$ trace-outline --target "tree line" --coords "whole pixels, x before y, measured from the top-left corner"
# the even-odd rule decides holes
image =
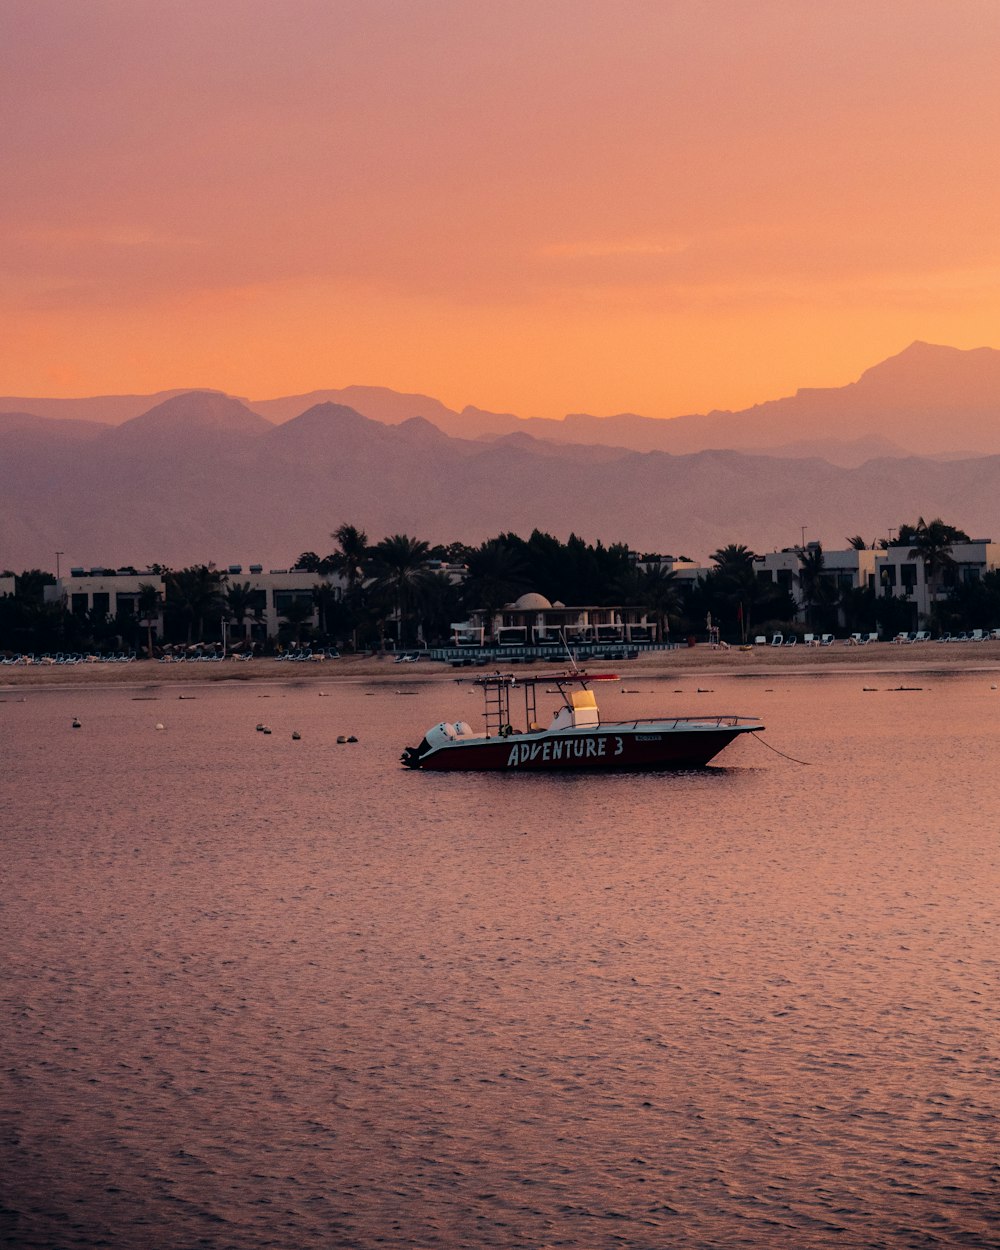
[[[710,625],[730,640],[791,626],[800,608],[788,589],[759,574],[752,549],[733,542],[712,553],[710,570],[696,581],[682,580],[661,565],[660,556],[631,550],[626,544],[591,544],[572,533],[565,542],[536,528],[527,539],[507,531],[476,545],[435,545],[402,533],[371,543],[363,529],[345,522],[330,535],[333,545],[328,553],[302,552],[292,568],[318,576],[308,595],[285,596],[278,637],[266,646],[335,645],[351,648],[382,648],[390,638],[401,646],[448,641],[451,623],[478,609],[494,612],[529,590],[567,606],[640,606],[656,620],[661,637],[703,636]],[[156,645],[189,645],[220,639],[225,628],[233,648],[248,646],[264,616],[263,592],[208,563],[177,570],[153,565],[165,586],[162,604],[157,586],[142,584],[133,610],[113,614],[98,611],[74,612],[61,603],[44,601],[44,588],[56,579],[41,569],[28,570],[17,576],[15,596],[0,597],[0,649],[7,652],[112,651],[123,648],[150,653]],[[852,547],[901,546],[922,563],[931,588],[948,592],[934,604],[934,627],[945,630],[992,628],[1000,623],[1000,574],[989,572],[975,582],[954,581],[952,547],[969,536],[939,519],[920,520],[900,526],[893,539],[866,543],[859,535],[847,540]],[[891,634],[914,626],[913,607],[901,594],[878,594],[871,587],[840,589],[827,569],[821,544],[797,550],[799,591],[809,627],[821,632],[843,630]],[[152,622],[163,609],[163,631],[154,639]],[[448,565],[463,567],[460,580],[448,573]],[[324,579],[338,573],[339,589]]]

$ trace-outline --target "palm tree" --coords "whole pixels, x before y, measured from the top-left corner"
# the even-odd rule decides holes
[[[234,583],[226,588],[223,615],[238,626],[244,625],[245,620],[252,611],[257,592],[252,591],[250,582]],[[245,636],[247,631],[246,626],[244,630]]]
[[[149,659],[153,659],[153,624],[159,613],[161,597],[159,589],[151,583],[140,583],[136,606],[140,621],[145,621],[147,632],[147,655]]]
[[[397,534],[383,539],[375,548],[376,566],[378,570],[375,587],[377,591],[384,591],[394,608],[394,612],[399,623],[399,641],[404,643],[406,618],[417,602],[422,582],[430,575],[425,566],[429,551],[429,543],[405,535]]]
[[[825,557],[820,543],[815,543],[804,549],[798,549],[799,566],[799,581],[803,603],[806,609],[807,618],[815,626],[816,622],[814,618],[817,609],[821,607],[829,607],[835,597],[834,587],[825,568]]]
[[[345,523],[339,526],[331,535],[337,544],[337,549],[322,560],[319,571],[323,572],[332,571],[339,572],[346,585],[345,597],[355,618],[351,633],[352,649],[357,650],[357,618],[361,616],[363,609],[362,599],[365,576],[365,566],[369,557],[368,537],[365,531],[355,526]]]
[[[446,639],[449,634],[450,624],[458,618],[461,606],[461,592],[459,587],[453,584],[447,572],[428,570],[426,578],[422,580],[419,589],[419,610],[426,640]]]
[[[364,566],[369,553],[367,533],[357,527],[346,523],[339,526],[331,535],[337,544],[337,549],[323,561],[332,569],[339,572],[345,581],[348,594],[353,593],[364,580]]]
[[[713,552],[710,558],[721,572],[730,576],[738,576],[748,571],[752,572],[755,553],[744,545],[732,543]]]
[[[166,574],[167,603],[182,624],[187,626],[187,642],[191,642],[194,636],[199,642],[203,638],[206,619],[221,614],[223,601],[222,591],[223,575],[210,564],[201,564]]]
[[[763,593],[754,565],[755,553],[743,544],[729,544],[713,552],[711,558],[716,566],[700,583],[700,597],[706,608],[712,612],[716,627],[724,620],[730,628],[732,622],[741,622],[741,634],[748,629],[755,605]]]
[[[290,598],[281,611],[281,616],[288,627],[292,642],[301,643],[308,624],[312,621],[314,609],[312,600],[301,597]]]
[[[952,546],[957,541],[968,541],[968,536],[963,532],[945,524],[939,517],[928,523],[920,516],[915,528],[905,527],[910,533],[911,548],[908,553],[910,559],[922,560],[929,597],[933,598],[938,588],[938,584],[944,573],[954,567],[955,562],[952,553]]]
[[[245,631],[245,640],[248,650],[252,655],[256,645],[253,640],[253,630],[255,626],[260,627],[258,637],[262,634],[266,615],[266,591],[256,591],[248,607]]]
[[[89,608],[85,614],[86,630],[94,645],[99,650],[105,649],[114,635],[114,620],[107,612],[94,608]],[[44,605],[37,605],[40,611],[44,609]]]
[[[643,604],[643,586],[644,570],[631,566],[612,582],[610,589],[613,602],[629,606],[638,606]]]
[[[668,640],[670,633],[670,620],[680,613],[682,600],[676,573],[672,570],[668,571],[659,565],[648,568],[640,576],[640,603],[653,609],[657,624],[657,636],[660,641]]]
[[[470,610],[478,608],[493,613],[529,587],[526,564],[517,550],[504,541],[500,536],[486,541],[467,554],[467,574],[463,591],[465,603]]]
[[[647,568],[632,567],[612,583],[613,597],[623,605],[643,607],[653,611],[657,625],[657,635],[660,640],[668,639],[670,617],[676,617],[680,611],[681,599],[675,572],[666,570],[658,564]]]
[[[324,581],[314,585],[312,591],[313,600],[318,613],[318,627],[321,634],[326,635],[329,631],[330,617],[340,602],[337,588]]]

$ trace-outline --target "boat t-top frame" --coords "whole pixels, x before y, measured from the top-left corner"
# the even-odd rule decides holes
[[[586,688],[592,682],[619,681],[619,674],[589,674],[580,670],[525,676],[498,672],[471,678],[473,684],[483,689],[484,713],[487,737],[505,737],[514,732],[511,717],[511,693],[516,687],[524,692],[524,725],[527,732],[538,730],[536,692],[538,686],[555,686],[565,706],[573,706],[566,689],[574,685]],[[468,679],[457,678],[458,684]]]

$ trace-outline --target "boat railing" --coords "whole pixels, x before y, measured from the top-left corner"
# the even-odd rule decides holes
[[[694,714],[690,715],[643,717],[633,720],[609,720],[601,719],[598,728],[609,729],[616,727],[638,730],[642,727],[649,727],[651,732],[655,732],[657,728],[696,724],[720,727],[735,727],[742,724],[751,725],[761,723],[759,718],[742,715],[724,714]]]
[[[648,730],[651,734],[663,729],[675,729],[682,726],[712,728],[764,727],[760,717],[729,714],[702,714],[692,715],[641,717],[634,720],[614,720],[600,719],[596,725],[578,726],[570,724],[557,731],[569,735],[583,731],[598,732],[612,732],[616,730],[635,731]],[[506,736],[503,731],[505,718],[502,709],[487,715],[487,737]],[[551,732],[548,727],[537,725],[533,728],[526,727],[513,730],[514,736],[525,736]],[[534,720],[529,718],[527,725],[532,725]]]

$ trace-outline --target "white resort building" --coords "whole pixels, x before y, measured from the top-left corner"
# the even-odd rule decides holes
[[[933,586],[928,585],[924,563],[907,545],[870,549],[823,550],[824,577],[834,585],[839,594],[856,589],[870,589],[880,598],[894,597],[907,601],[913,609],[915,623],[929,619],[934,602],[946,599],[953,586],[978,580],[987,572],[1000,568],[1000,546],[987,539],[953,544],[951,551],[952,565],[942,573]],[[806,613],[801,586],[799,548],[788,548],[755,557],[755,567],[758,576],[787,590],[799,606],[798,621],[805,622]],[[819,544],[809,543],[804,550],[815,550]]]
[[[139,572],[133,568],[111,569],[78,567],[71,569],[69,577],[62,577],[53,585],[45,586],[44,597],[46,602],[61,602],[67,610],[78,615],[89,613],[116,618],[138,617],[142,587],[152,585],[158,594],[159,608],[154,620],[154,628],[161,633],[163,626],[163,601],[165,585],[161,574],[150,571]]]
[[[875,589],[880,598],[891,596],[907,600],[914,608],[919,621],[929,617],[934,603],[946,599],[952,587],[981,580],[984,574],[1000,568],[1000,545],[988,539],[977,539],[963,543],[955,543],[950,550],[952,564],[929,586],[923,561],[910,555],[911,548],[907,546],[890,547],[873,553],[878,559]]]
[[[559,602],[553,603],[540,594],[532,592],[496,611],[478,610],[471,614],[469,621],[452,624],[453,643],[459,646],[531,646],[567,644],[602,644],[649,643],[658,641],[656,624],[645,607],[615,606],[567,606]]]
[[[229,637],[235,642],[243,635],[256,641],[277,637],[285,612],[293,602],[308,605],[310,614],[305,622],[315,628],[319,624],[320,610],[314,592],[317,586],[328,586],[334,600],[342,598],[344,586],[340,576],[290,569],[276,569],[265,572],[262,565],[250,564],[245,574],[241,564],[231,564],[223,570],[223,588],[246,584],[249,589],[247,616],[243,622],[228,624]],[[46,602],[62,602],[68,611],[81,614],[92,612],[112,617],[137,616],[142,586],[153,585],[159,598],[159,608],[154,620],[154,630],[162,635],[166,587],[164,575],[149,570],[140,572],[132,568],[108,569],[96,568],[72,568],[70,575],[45,588]]]
[[[856,589],[876,589],[879,560],[886,553],[880,550],[850,548],[836,551],[823,550],[824,578],[834,585],[839,594]],[[800,548],[786,548],[755,557],[754,565],[758,578],[774,583],[791,595],[799,607],[798,620],[806,619],[800,576]],[[820,544],[810,543],[804,548],[807,552],[816,550]]]

